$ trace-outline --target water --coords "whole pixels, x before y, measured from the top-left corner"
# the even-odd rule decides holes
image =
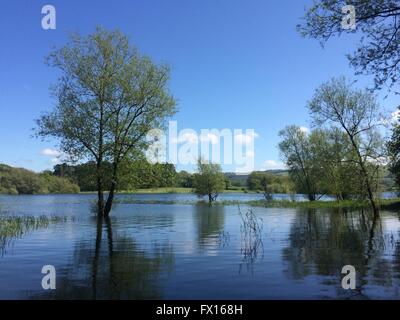
[[[253,208],[261,228],[261,235],[247,238],[237,206],[216,206],[211,208],[203,205],[173,204],[130,204],[127,200],[115,206],[110,219],[99,221],[90,212],[95,195],[49,195],[45,196],[0,196],[0,217],[34,216],[63,217],[51,220],[47,224],[25,229],[23,235],[8,238],[5,243],[0,242],[0,299],[7,299],[232,299],[400,299],[400,220],[397,212],[382,212],[380,219],[374,220],[369,213],[322,210],[267,208]],[[357,272],[357,290],[343,290],[341,286],[341,270],[344,265],[353,265]],[[45,291],[41,287],[43,265],[54,265],[57,271],[57,290]],[[187,199],[192,195],[122,195],[119,200],[136,199],[167,201]],[[262,195],[227,194],[227,198],[253,197]],[[249,210],[245,205],[241,205],[242,214]]]

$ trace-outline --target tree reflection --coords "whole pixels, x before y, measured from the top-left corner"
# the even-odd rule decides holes
[[[387,241],[383,235],[381,219],[369,212],[350,212],[339,210],[328,211],[298,210],[296,217],[291,227],[289,239],[289,246],[283,250],[284,259],[288,262],[288,275],[296,279],[302,279],[310,275],[323,275],[325,284],[335,286],[338,297],[347,297],[368,298],[364,292],[364,287],[368,284],[374,284],[386,286],[390,286],[392,277],[391,268],[393,262],[384,258]],[[346,265],[351,265],[355,267],[357,276],[357,290],[345,290],[341,289],[342,269]]]
[[[197,232],[197,242],[200,248],[218,245],[219,241],[220,235],[223,230],[225,222],[225,216],[224,207],[219,205],[213,206],[199,204],[195,206],[195,221]]]
[[[112,229],[112,220],[108,218],[95,218],[96,234],[94,243],[90,241],[81,241],[76,245],[72,265],[57,276],[57,289],[53,292],[35,295],[32,298],[69,299],[162,299],[162,291],[161,284],[163,274],[170,272],[174,263],[174,254],[171,246],[154,243],[148,248],[141,248],[134,239],[124,234],[120,234]]]

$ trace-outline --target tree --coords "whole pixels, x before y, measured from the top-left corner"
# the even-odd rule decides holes
[[[39,176],[43,182],[43,183],[45,187],[45,193],[56,194],[73,194],[78,193],[80,192],[80,188],[75,184],[71,183],[71,181],[66,178],[59,177],[55,176],[50,172],[45,172],[39,175]]]
[[[267,201],[271,201],[273,198],[273,190],[272,186],[273,180],[274,180],[272,175],[265,175],[261,180],[261,184],[264,196]]]
[[[263,176],[264,178],[264,173],[262,172],[252,171],[254,172],[251,172],[246,181],[248,189],[256,191],[262,190],[262,186],[261,183]]]
[[[289,173],[293,180],[297,188],[297,191],[307,194],[309,200],[312,201],[316,200],[316,196],[318,192],[317,181],[318,183],[318,177],[313,167],[314,163],[311,152],[309,140],[306,133],[297,126],[291,125],[280,131],[279,134],[282,140],[279,144],[280,153],[289,169]]]
[[[175,186],[176,182],[176,177],[177,175],[176,170],[174,164],[168,163],[156,163],[152,165],[153,170],[153,174],[155,178],[156,183],[155,187],[171,187]]]
[[[208,196],[210,206],[217,198],[220,192],[221,192],[226,188],[225,177],[221,170],[221,166],[218,164],[208,163],[200,158],[198,161],[198,173],[194,177],[194,185],[195,193],[200,196]]]
[[[375,199],[377,173],[379,172],[379,163],[383,158],[383,153],[381,148],[383,144],[377,129],[381,122],[379,112],[379,107],[372,93],[366,90],[362,90],[352,89],[351,85],[347,82],[345,78],[333,79],[322,85],[317,89],[312,100],[307,104],[314,123],[317,126],[330,125],[340,129],[345,132],[352,146],[352,150],[355,154],[354,160],[358,167],[358,172],[362,178],[367,196],[371,204],[374,214],[378,214],[378,208]]]
[[[177,183],[179,187],[188,188],[192,188],[193,186],[193,175],[184,170],[183,170],[177,173]]]
[[[72,158],[93,160],[96,164],[96,185],[98,197],[98,214],[108,216],[111,210],[114,194],[118,184],[118,172],[123,161],[146,147],[145,135],[152,129],[162,126],[166,118],[175,113],[175,102],[168,90],[169,68],[164,65],[156,65],[147,57],[140,55],[137,50],[129,44],[128,38],[118,31],[107,31],[98,27],[96,32],[86,37],[75,35],[66,46],[50,54],[48,61],[50,65],[61,69],[61,77],[54,91],[58,102],[54,110],[41,116],[37,121],[38,127],[37,134],[42,137],[51,137],[60,140],[60,149]],[[110,185],[105,185],[105,161],[112,164]],[[104,201],[103,190],[109,190],[107,201]]]
[[[398,122],[397,122],[393,128],[392,134],[390,139],[387,143],[387,147],[389,156],[389,161],[390,159],[389,166],[390,172],[394,175],[396,184],[398,189],[400,189],[400,126]]]
[[[355,161],[355,154],[348,137],[346,133],[337,128],[333,127],[334,128],[324,129],[319,128],[312,131],[309,136],[309,140],[313,164],[313,169],[318,177],[318,190],[320,194],[327,194],[334,195],[339,200],[343,200],[362,195],[361,181],[358,175],[353,174],[358,171]]]
[[[273,174],[273,173],[266,171],[254,171],[250,173],[247,179],[247,185],[248,189],[255,191],[262,191],[265,193],[267,190],[269,194],[275,193],[289,193],[293,191],[293,187],[291,179],[286,175]]]
[[[380,89],[387,83],[390,89],[399,80],[400,56],[400,25],[399,21],[400,13],[400,4],[398,0],[354,0],[350,2],[343,0],[320,0],[315,2],[311,8],[306,12],[302,22],[298,25],[298,29],[302,35],[317,39],[323,44],[335,35],[339,36],[346,31],[342,26],[342,22],[345,16],[341,9],[347,5],[353,5],[355,9],[356,27],[363,35],[360,43],[357,49],[352,55],[348,55],[350,63],[356,70],[357,74],[363,73],[375,75],[375,88]]]
[[[74,165],[69,165],[66,163],[59,164],[53,167],[53,174],[56,176],[68,178],[75,183],[80,187],[81,191],[96,191],[96,161],[90,161],[85,163]],[[102,162],[104,163],[102,165],[105,173],[108,174],[107,177],[103,177],[103,181],[104,185],[109,185],[110,179],[109,173],[111,168],[109,163]]]

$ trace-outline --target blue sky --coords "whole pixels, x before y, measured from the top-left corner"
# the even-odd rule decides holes
[[[279,168],[278,131],[287,125],[292,124],[309,127],[309,119],[305,105],[317,86],[331,77],[343,75],[354,78],[354,73],[344,55],[355,48],[357,37],[352,34],[330,41],[323,50],[317,41],[303,38],[296,32],[295,27],[310,1],[287,0],[281,1],[259,0],[174,0],[54,1],[15,0],[2,2],[0,6],[0,39],[2,46],[0,54],[0,162],[37,171],[51,168],[54,164],[52,153],[49,149],[56,149],[56,142],[43,142],[31,137],[35,119],[43,112],[52,108],[55,102],[49,95],[49,87],[57,80],[57,70],[44,65],[44,58],[53,48],[62,46],[66,41],[70,32],[91,33],[98,24],[108,29],[118,28],[130,37],[132,42],[141,52],[150,56],[157,62],[167,62],[172,68],[170,89],[178,101],[179,112],[172,119],[178,121],[178,129],[191,128],[197,131],[209,128],[254,129],[258,136],[255,140],[255,168]],[[44,31],[41,27],[41,7],[47,4],[54,5],[57,11],[57,29]],[[396,97],[381,100],[381,105],[392,112],[396,107]],[[357,77],[359,85],[371,85],[371,79],[367,77]],[[223,170],[233,170],[229,165]]]

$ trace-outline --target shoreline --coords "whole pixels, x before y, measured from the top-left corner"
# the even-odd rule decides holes
[[[252,207],[277,208],[293,208],[316,209],[370,209],[370,205],[368,201],[353,200],[333,201],[301,201],[279,200],[273,200],[271,201],[259,200],[239,201],[233,200],[224,200],[220,201],[216,201],[211,205],[215,206],[222,206],[245,205]],[[125,200],[123,201],[116,201],[116,204],[131,204],[154,205],[158,204],[163,205],[209,205],[207,201],[202,200],[196,201],[179,201],[173,200],[169,201],[155,200]],[[400,210],[400,198],[395,198],[393,199],[382,199],[378,202],[381,210]]]
[[[370,209],[370,205],[368,201],[362,200],[318,200],[314,201],[302,200],[272,200],[268,201],[262,199],[258,200],[217,200],[212,206],[222,206],[245,205],[252,207],[281,208],[328,209]],[[138,204],[149,205],[154,204],[175,205],[208,205],[207,201],[199,199],[200,200],[154,200],[116,199],[114,204]],[[157,194],[194,194],[193,189],[189,188],[155,188],[151,189],[140,189],[132,191],[120,191],[116,194],[124,195]],[[400,197],[385,199],[378,200],[379,205],[381,210],[400,210]],[[67,194],[33,194],[28,196],[33,196],[38,195],[42,196],[61,195],[92,195],[97,193],[93,191],[83,192]],[[247,194],[262,194],[261,192],[237,190],[225,190],[222,194],[228,193]],[[19,196],[19,195],[0,194],[0,196]],[[26,196],[24,193],[22,196]]]

